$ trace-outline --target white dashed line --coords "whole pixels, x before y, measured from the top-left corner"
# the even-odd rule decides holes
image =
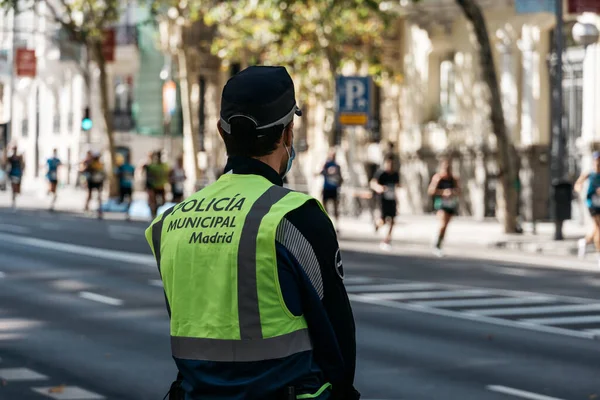
[[[544,395],[539,394],[516,389],[504,386],[494,385],[490,385],[485,388],[488,390],[499,393],[506,394],[516,397],[533,400],[564,400],[555,397],[551,397]]]
[[[477,310],[466,310],[465,312],[475,313],[476,314],[490,316],[507,316],[530,315],[539,315],[555,313],[590,311],[600,311],[600,304],[573,304],[575,305],[567,304],[569,305],[547,306],[530,307],[508,308],[497,308]]]
[[[367,283],[372,283],[375,279],[374,278],[359,276],[346,276],[345,278],[344,276],[344,281],[345,285],[368,284]]]
[[[6,275],[4,272],[0,271],[0,278],[4,278]]]
[[[393,284],[366,285],[351,286],[347,287],[347,292],[351,293],[362,292],[378,292],[401,291],[410,291],[433,289],[440,286],[432,283],[395,283]]]
[[[443,308],[450,307],[474,307],[485,306],[508,305],[517,305],[543,303],[552,303],[553,297],[540,295],[541,296],[524,297],[512,298],[502,297],[480,298],[463,300],[423,301],[415,302],[412,304],[416,304],[429,307]],[[468,310],[462,310],[465,312],[471,312]],[[475,309],[473,312],[478,313]]]
[[[479,289],[468,289],[470,290],[434,291],[406,293],[361,293],[361,296],[377,300],[410,300],[429,299],[452,298],[480,297],[485,296],[489,292]]]
[[[52,231],[59,231],[63,230],[63,227],[58,224],[54,222],[41,222],[39,225],[41,229]]]
[[[86,299],[103,303],[115,306],[119,306],[123,304],[122,300],[90,292],[84,291],[83,291],[79,293],[79,297]]]
[[[0,369],[0,378],[9,382],[14,381],[29,381],[44,380],[48,379],[48,377],[27,368],[8,368],[4,369]]]
[[[31,229],[22,226],[9,224],[0,224],[0,230],[8,232],[23,234],[30,233]]]
[[[31,388],[35,392],[44,395],[56,400],[102,400],[106,398],[98,394],[83,389],[75,386],[61,386],[59,387],[51,387]]]
[[[152,286],[160,287],[164,287],[162,280],[154,279],[153,280],[149,280],[149,284]]]
[[[148,255],[128,252],[103,249],[93,247],[76,245],[46,240],[28,237],[24,237],[0,233],[0,241],[2,241],[46,249],[54,251],[58,251],[85,256],[111,260],[116,261],[128,262],[136,264],[156,265],[156,261],[152,255]]]
[[[589,339],[594,339],[596,335],[588,332],[576,331],[550,326],[538,325],[521,321],[516,321],[500,319],[461,312],[442,309],[430,308],[408,303],[402,303],[385,300],[380,300],[361,295],[349,294],[350,301],[365,303],[409,311],[454,318],[478,322],[482,322],[505,327],[526,329],[534,331],[557,334],[565,336]]]
[[[565,324],[563,325],[575,324],[579,324],[596,323],[600,322],[600,315],[587,315],[583,316],[564,317],[546,318],[539,318],[525,319],[521,321],[543,325],[558,325]]]

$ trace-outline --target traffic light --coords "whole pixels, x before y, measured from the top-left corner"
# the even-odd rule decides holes
[[[90,108],[86,107],[84,111],[84,116],[81,123],[81,127],[84,131],[88,131],[92,129],[93,123],[90,114]]]

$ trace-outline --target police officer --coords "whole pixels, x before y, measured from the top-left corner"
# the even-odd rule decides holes
[[[204,399],[269,400],[296,398],[301,399],[357,399],[361,396],[354,388],[356,350],[354,318],[343,282],[343,267],[334,227],[319,203],[310,196],[283,188],[282,180],[292,167],[295,155],[293,144],[294,115],[302,115],[296,103],[292,79],[283,67],[254,66],[246,69],[231,78],[223,89],[218,130],[224,141],[229,158],[224,173],[218,180],[157,217],[145,233],[157,260],[169,309],[172,354],[179,371],[180,386],[188,400]],[[171,389],[177,390],[178,382]]]

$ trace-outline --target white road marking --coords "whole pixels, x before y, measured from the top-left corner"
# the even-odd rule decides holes
[[[515,308],[498,308],[477,310],[479,309],[471,310],[464,310],[462,311],[488,316],[503,316],[526,315],[539,315],[564,312],[593,311],[600,311],[600,304],[575,304],[552,306],[525,307]]]
[[[4,272],[0,271],[0,278],[4,278],[6,275]]]
[[[10,235],[0,233],[0,241],[8,242],[40,248],[56,251],[60,251],[80,255],[116,261],[150,265],[154,266],[156,262],[153,256],[144,254],[103,249],[93,247],[69,244],[40,239]]]
[[[436,301],[425,301],[415,302],[412,304],[417,304],[422,306],[443,308],[448,307],[471,307],[484,306],[507,305],[534,304],[539,303],[548,303],[554,301],[553,297],[540,295],[540,296],[510,298],[502,297],[498,297],[479,299],[454,300]],[[475,310],[461,310],[465,312],[469,312],[478,313],[476,308]]]
[[[102,400],[106,398],[98,394],[83,389],[75,386],[64,386],[59,389],[51,387],[32,388],[33,391],[38,393],[49,397],[56,400]]]
[[[6,319],[0,319],[0,332],[9,331],[17,331],[31,328],[39,326],[42,324],[40,321],[24,319],[12,318],[8,318]]]
[[[589,339],[593,339],[597,336],[588,332],[570,330],[556,327],[541,325],[537,325],[523,321],[516,321],[500,319],[489,317],[442,309],[428,308],[408,303],[401,303],[392,301],[380,300],[354,294],[349,294],[350,300],[358,302],[382,306],[409,311],[460,319],[491,324],[505,327],[526,329],[534,331],[557,334],[565,336]]]
[[[509,395],[525,399],[536,400],[564,400],[558,398],[525,391],[512,388],[504,386],[496,385],[488,385],[485,389],[495,392]]]
[[[124,231],[123,227],[109,225],[108,230],[109,237],[110,237],[117,240],[129,240],[131,239],[133,235]]]
[[[5,369],[0,369],[0,378],[7,381],[24,381],[47,380],[48,377],[27,368],[7,368]]]
[[[373,282],[375,280],[374,278],[359,276],[346,276],[344,279],[344,284],[346,285],[365,284]]]
[[[149,280],[149,283],[151,286],[164,287],[162,280],[154,279],[153,280]]]
[[[498,273],[516,276],[541,276],[542,272],[529,269],[519,268],[503,267],[491,265],[485,265],[483,268],[486,270]]]
[[[422,283],[419,282],[415,283],[397,283],[391,284],[369,285],[363,285],[351,286],[347,287],[347,292],[351,293],[360,292],[375,292],[398,291],[425,290],[433,289],[440,286],[439,285],[430,283]]]
[[[84,291],[83,291],[79,293],[79,296],[85,299],[86,299],[103,303],[116,306],[119,306],[123,304],[122,300],[90,292]]]
[[[586,316],[558,317],[552,318],[540,318],[524,319],[521,321],[543,325],[563,325],[576,324],[595,323],[600,322],[600,315],[588,315]]]
[[[0,224],[0,230],[15,233],[23,234],[30,233],[31,229],[29,228],[17,225],[7,224]]]
[[[54,222],[41,222],[39,225],[42,229],[47,230],[56,231],[60,231],[64,229],[60,226],[61,225]]]
[[[475,297],[480,297],[490,293],[488,291],[479,289],[470,289],[468,290],[463,290],[457,291],[453,290],[449,291],[429,291],[423,292],[401,293],[361,293],[360,296],[382,300],[408,300],[425,299],[448,298]]]

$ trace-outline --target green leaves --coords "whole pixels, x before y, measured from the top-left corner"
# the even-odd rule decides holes
[[[334,73],[338,74],[346,63],[353,62],[358,64],[367,60],[371,66],[370,71],[379,74],[384,70],[380,66],[381,47],[383,35],[389,16],[380,11],[379,0],[236,0],[222,3],[210,10],[205,18],[205,22],[218,25],[219,36],[213,43],[213,52],[221,57],[239,60],[253,54],[258,56],[262,63],[285,65],[294,73],[302,86],[313,89],[317,94],[322,93],[325,97],[330,98]]]

